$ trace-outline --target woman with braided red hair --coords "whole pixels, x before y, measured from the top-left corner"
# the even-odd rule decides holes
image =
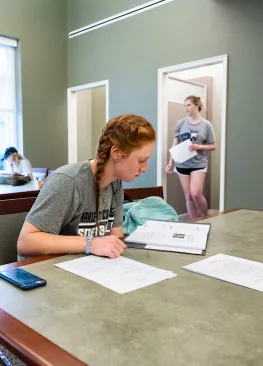
[[[153,151],[156,137],[153,127],[147,120],[140,116],[129,114],[119,116],[110,120],[106,125],[99,140],[96,159],[67,165],[58,169],[46,179],[33,207],[27,216],[18,240],[18,253],[20,257],[36,256],[46,254],[60,254],[81,253],[92,254],[114,258],[120,256],[127,246],[119,238],[123,237],[122,224],[123,216],[122,212],[123,196],[122,181],[131,182],[142,173],[146,172],[149,159]]]

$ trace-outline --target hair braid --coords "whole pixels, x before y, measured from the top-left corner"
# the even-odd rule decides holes
[[[110,153],[111,147],[112,146],[110,143],[108,132],[109,128],[108,130],[107,125],[104,129],[102,134],[99,140],[96,159],[97,169],[95,175],[95,185],[96,207],[96,224],[98,232],[98,236],[100,235],[99,230],[99,213],[100,191],[100,185],[101,177],[104,171],[106,162],[108,161]]]
[[[99,213],[100,191],[100,186],[101,178],[104,172],[105,165],[110,158],[112,146],[114,146],[120,150],[123,154],[129,155],[132,151],[141,147],[145,144],[154,141],[156,137],[155,132],[151,124],[145,119],[143,117],[132,114],[128,114],[126,115],[121,115],[110,120],[103,129],[102,134],[99,140],[97,149],[96,160],[96,172],[94,176],[95,193],[96,201],[96,224],[98,232],[98,236],[100,235],[99,228]]]

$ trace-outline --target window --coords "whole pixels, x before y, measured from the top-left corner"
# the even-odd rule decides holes
[[[15,58],[15,54],[17,45],[17,41],[12,39],[0,36],[0,157],[6,148],[10,146],[17,146],[17,128],[16,105],[16,91]]]

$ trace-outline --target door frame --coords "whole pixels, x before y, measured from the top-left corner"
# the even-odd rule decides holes
[[[109,80],[103,80],[101,81],[95,82],[78,86],[72,87],[67,89],[67,107],[68,117],[67,121],[68,125],[68,163],[72,163],[77,162],[77,101],[76,92],[86,90],[93,89],[99,87],[106,87],[106,116],[105,125],[109,119]]]
[[[166,104],[168,103],[165,92],[169,73],[198,68],[205,66],[209,66],[217,64],[222,64],[223,70],[222,101],[221,126],[220,176],[219,210],[224,212],[225,204],[225,173],[226,141],[226,129],[227,107],[227,91],[228,55],[217,56],[209,58],[186,63],[176,65],[158,69],[158,110],[157,133],[157,186],[163,186],[164,196],[166,200],[167,192],[167,177],[165,169],[167,164],[167,124],[168,120]]]

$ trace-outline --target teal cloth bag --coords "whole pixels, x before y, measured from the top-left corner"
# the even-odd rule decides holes
[[[144,224],[148,220],[171,221],[178,221],[178,216],[176,211],[160,197],[147,197],[149,198],[142,199],[136,202],[124,203],[123,208],[124,219],[123,228],[124,234],[128,235],[135,231],[137,227]]]

